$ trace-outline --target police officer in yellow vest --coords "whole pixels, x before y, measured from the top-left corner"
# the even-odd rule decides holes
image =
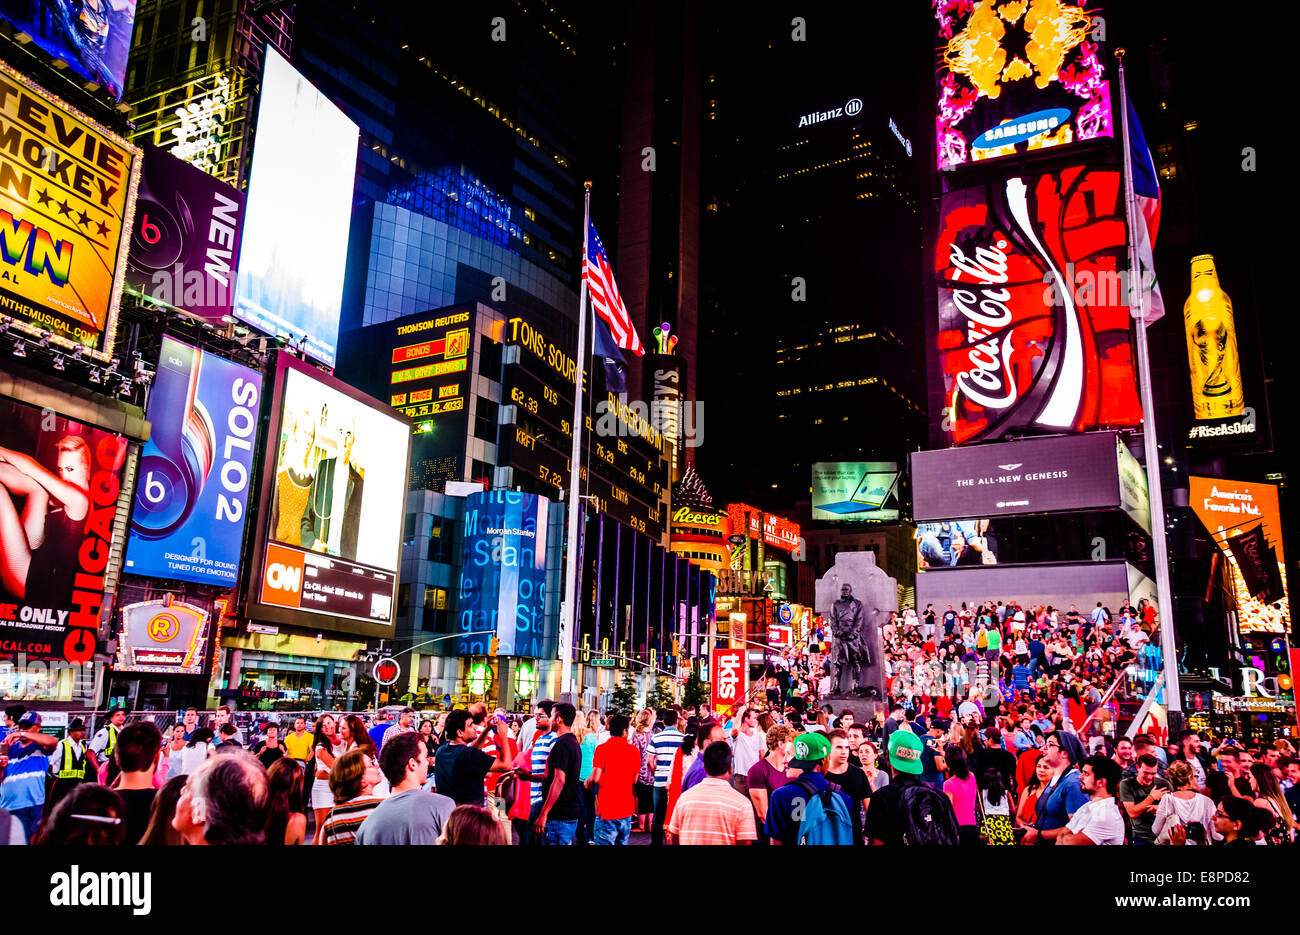
[[[57,802],[80,783],[96,780],[95,754],[84,744],[85,726],[81,718],[74,718],[68,726],[66,738],[60,740],[53,753],[49,755],[49,771],[54,780],[53,786],[47,798],[47,814]]]
[[[110,785],[116,778],[120,770],[113,755],[116,748],[118,734],[125,723],[126,717],[126,710],[121,707],[114,707],[109,713],[107,724],[96,733],[90,742],[90,749],[98,756],[107,761],[108,765],[105,782]]]

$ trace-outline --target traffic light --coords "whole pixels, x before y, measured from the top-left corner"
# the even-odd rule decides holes
[[[489,655],[493,657],[497,656],[499,653],[499,638],[495,636],[490,638]]]

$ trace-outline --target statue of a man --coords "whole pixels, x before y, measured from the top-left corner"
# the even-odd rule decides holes
[[[833,636],[832,655],[835,677],[833,692],[839,694],[850,692],[857,688],[859,670],[871,662],[866,636],[866,615],[863,603],[852,596],[852,586],[846,583],[841,586],[841,597],[831,606],[830,621]]]

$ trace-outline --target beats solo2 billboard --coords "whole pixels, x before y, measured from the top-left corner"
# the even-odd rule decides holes
[[[278,355],[270,424],[263,456],[261,502],[249,576],[247,614],[253,620],[336,630],[366,636],[392,636],[411,439],[411,422],[387,405],[283,352]]]
[[[262,374],[165,336],[147,411],[152,433],[143,450],[135,495],[125,569],[133,574],[227,586],[236,584],[257,435],[262,383]]]

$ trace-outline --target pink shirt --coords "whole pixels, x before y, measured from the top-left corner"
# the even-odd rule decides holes
[[[973,774],[963,780],[952,777],[944,781],[944,791],[952,799],[958,825],[969,826],[977,824],[976,809],[976,798],[978,794],[976,779]]]

